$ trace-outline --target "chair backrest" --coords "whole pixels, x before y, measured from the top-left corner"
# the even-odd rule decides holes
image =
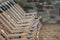
[[[11,17],[12,15],[15,19],[16,20],[20,20],[19,17],[18,15],[17,17],[17,13],[7,4],[2,3],[2,6],[3,4],[6,11],[7,12],[10,12],[8,13]],[[6,10],[6,9],[7,9],[8,10]],[[11,9],[11,10],[10,11],[10,9]]]
[[[20,13],[17,13],[18,15],[22,17],[22,18],[26,16],[27,13],[17,4],[13,1],[7,1],[7,3],[11,6],[13,6],[11,7]],[[34,15],[38,15],[36,14],[34,14],[33,12]],[[35,16],[35,17],[36,17],[37,16]],[[31,13],[31,14],[32,14],[32,13]]]
[[[12,18],[13,21],[12,22],[14,21],[14,23],[11,24],[16,25],[14,23],[16,23],[17,21],[15,21],[16,19],[13,18],[13,16],[9,15]],[[3,7],[3,10],[4,8],[6,9],[5,6]],[[5,14],[5,17],[8,13],[7,14]],[[16,18],[18,18],[17,16]],[[16,15],[18,16],[17,14]],[[11,22],[11,19],[10,22]],[[4,4],[3,4],[4,5]],[[8,6],[8,5],[7,6]],[[13,13],[13,12],[12,12]],[[10,14],[10,13],[9,13]],[[4,15],[4,14],[3,14]],[[13,19],[14,19],[14,20]],[[20,20],[19,21],[20,21]]]
[[[15,7],[11,7],[11,4],[9,2],[5,2],[5,4],[7,4],[7,6],[9,6],[10,8],[15,13],[15,15],[17,15],[17,16],[19,19],[22,19],[24,16],[21,15],[21,12],[19,12],[19,10],[16,9]],[[20,11],[21,11],[21,10]]]
[[[11,20],[11,18],[10,18],[4,13],[3,15],[0,15],[4,21],[5,20],[5,22],[7,22],[7,24],[9,24],[10,26],[13,27],[13,26],[11,26],[12,25],[12,23],[15,23]],[[3,15],[4,15],[4,16]],[[8,20],[7,20],[8,19]],[[8,22],[7,21],[8,21]],[[10,22],[10,23],[9,23]],[[12,22],[12,23],[11,22]],[[35,22],[36,23],[36,22]],[[11,23],[11,24],[10,23]],[[15,27],[15,26],[14,27]]]
[[[17,21],[14,20],[16,19],[12,18],[14,17],[10,15],[4,11],[6,13],[2,14],[5,15],[7,18],[9,17],[11,18],[7,20],[10,20],[10,23],[12,19],[12,22],[15,22],[13,23],[12,24],[16,23]],[[3,6],[2,8],[4,9]],[[8,16],[8,17],[7,17],[7,16]]]
[[[22,14],[20,15],[24,16],[26,12],[17,4],[13,1],[7,1],[11,6],[15,6],[13,7],[17,9],[15,10],[18,10],[20,12],[19,15]]]
[[[21,18],[19,15],[17,15],[18,13],[16,13],[15,11],[12,10],[13,8],[12,8],[5,1],[6,4],[5,7],[7,7],[9,10],[6,11],[10,11],[10,14],[13,14],[13,15],[19,22]],[[8,7],[10,7],[10,9]],[[6,5],[7,5],[7,6]],[[7,6],[8,6],[8,7]],[[13,12],[12,11],[13,11]],[[15,12],[15,13],[14,12]],[[11,15],[10,16],[11,16]]]
[[[13,1],[7,1],[7,3],[11,6],[13,6],[11,7],[20,13],[17,13],[19,16],[24,17],[26,13],[20,6]]]
[[[20,5],[16,3],[12,0],[9,1],[9,2],[14,5],[16,6],[14,7],[18,7],[16,8],[20,9],[21,12],[24,13],[23,15],[26,13]]]
[[[10,8],[6,8],[5,5],[1,5],[3,6],[1,7],[3,11],[4,11],[12,17],[10,18],[14,18],[13,19],[15,18],[15,21],[17,21],[16,17],[17,18],[16,16],[11,16],[15,14],[14,13],[10,11],[7,10]],[[11,15],[11,13],[12,13],[12,14]]]
[[[18,15],[18,18],[19,16],[21,20],[22,16],[20,13],[22,12],[19,12],[16,8],[12,7],[10,3],[9,2],[5,2],[10,8],[11,6],[11,10],[15,10],[13,11],[17,13],[14,13]]]
[[[13,8],[11,9],[14,9],[18,14],[19,15],[22,17],[24,16],[22,13],[22,11],[16,7],[8,1],[7,0],[7,4]],[[19,10],[20,10],[20,11],[19,12]]]

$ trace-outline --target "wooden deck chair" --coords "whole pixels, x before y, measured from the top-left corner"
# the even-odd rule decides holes
[[[7,12],[2,11],[4,12],[3,16],[4,14],[7,18],[8,15],[8,17],[10,16],[5,13]],[[27,23],[26,25],[28,25]],[[10,19],[10,21],[11,21],[11,20]],[[14,21],[13,20],[13,22],[14,22]],[[29,24],[30,24],[30,23],[29,22]],[[20,24],[19,23],[19,25],[20,25]],[[22,25],[22,24],[21,23],[21,25]]]
[[[30,26],[23,27],[19,27],[13,26],[9,21],[8,23],[8,19],[7,21],[1,14],[0,17],[0,22],[3,22],[1,23],[5,25],[5,29],[6,27],[11,33],[18,32],[24,32],[28,29],[30,29]],[[14,31],[11,30],[15,29],[14,30]],[[23,30],[22,31],[22,29],[23,29]]]
[[[1,19],[0,21],[2,22]],[[6,25],[6,24],[5,23],[5,25]]]
[[[3,16],[5,14],[6,18],[8,18],[6,14],[4,13]],[[10,21],[11,21],[11,20],[10,19]]]
[[[9,18],[7,16],[4,12],[3,16],[4,15],[7,17],[5,18]],[[10,20],[10,21],[11,21],[12,20]],[[8,19],[8,20],[9,20],[9,19]]]
[[[3,18],[5,17],[0,16],[5,20],[5,22],[7,22],[6,19]],[[16,27],[18,30],[19,26],[18,28],[15,26],[13,27]],[[8,17],[8,16],[4,13],[7,17]],[[31,27],[26,26],[29,28]],[[9,17],[9,19],[10,19],[10,18]],[[9,25],[9,22],[8,23]],[[11,24],[10,25],[11,27]],[[21,27],[20,28],[21,30]],[[22,26],[22,28],[23,28],[23,27]],[[13,29],[14,29],[15,28],[13,28]]]
[[[9,15],[6,15],[6,12],[5,11],[3,15],[5,14],[5,15],[8,18],[7,16],[9,16]],[[29,24],[32,24],[32,23],[29,23]],[[28,25],[26,24],[26,25]],[[26,23],[26,22],[25,22]]]
[[[19,19],[20,23],[21,23],[21,20]],[[17,19],[18,17],[14,16]],[[30,19],[25,21],[29,21]],[[9,14],[10,14],[11,12]],[[14,15],[14,14],[12,13]],[[10,11],[10,10],[9,10]],[[31,22],[31,21],[30,21]]]
[[[2,15],[5,15],[7,17],[5,13]],[[11,20],[10,21],[11,23]],[[15,23],[15,25],[16,25],[16,24]],[[20,26],[20,25],[19,24],[19,26]]]
[[[11,18],[10,18],[5,14],[4,15],[6,15],[9,19],[6,18],[5,16],[2,15],[0,15],[1,19],[8,23],[10,26],[13,25],[15,28],[12,29],[19,29],[20,28],[21,29],[21,28],[30,28],[32,25],[29,26],[29,25],[23,25],[23,24],[20,25],[20,24],[19,25],[18,24],[17,25],[16,24],[14,25],[14,22],[11,20]],[[11,22],[13,22],[11,23]],[[10,20],[9,19],[10,19]],[[9,20],[9,21],[8,20]],[[13,24],[12,24],[13,23]],[[18,26],[17,26],[18,25]]]
[[[5,27],[5,30],[7,28],[7,30],[9,30],[11,33],[14,33],[14,32],[25,32],[28,31],[31,27],[27,27],[25,28],[25,27],[20,27],[20,28],[18,27],[15,28],[15,27],[13,27],[9,22],[6,21],[3,21],[7,19],[2,19],[2,18],[0,20],[2,22],[2,24],[4,24]],[[15,29],[15,31],[12,31],[12,29]],[[5,22],[7,22],[6,24]],[[34,27],[34,25],[32,27]],[[8,25],[10,25],[8,26]],[[0,15],[1,16],[1,15]],[[36,25],[36,24],[35,25]],[[23,30],[22,30],[23,29]],[[12,31],[12,32],[11,31]]]
[[[20,33],[22,31],[23,33],[22,29],[25,27],[21,27],[20,28],[15,26],[11,26],[12,24],[11,25],[1,14],[0,16],[0,20],[3,24],[4,22],[3,21],[7,22],[5,25],[7,24],[10,25],[10,29],[11,28],[16,29],[20,29],[19,30]],[[27,26],[26,26],[27,29],[29,27]],[[2,18],[1,19],[1,17],[2,17]],[[6,27],[7,27],[7,26],[6,25]],[[17,30],[15,30],[15,31],[16,31]],[[17,31],[18,33],[18,30]],[[21,31],[20,31],[20,30],[21,30]]]
[[[22,31],[23,32],[24,31],[24,28],[25,28],[25,30],[30,28],[30,26],[27,26],[27,27],[20,27],[20,28],[15,26],[12,26],[13,25],[8,22],[8,20],[5,19],[2,15],[0,15],[1,18],[0,20],[5,26],[8,27],[8,26],[6,26],[7,23],[10,26],[10,28],[17,29],[17,32],[21,32]],[[4,21],[7,22],[4,24]],[[19,29],[19,31],[18,30]],[[9,28],[8,28],[9,29]],[[11,30],[11,29],[10,29]],[[22,30],[23,29],[23,30]],[[16,31],[16,30],[15,31]]]

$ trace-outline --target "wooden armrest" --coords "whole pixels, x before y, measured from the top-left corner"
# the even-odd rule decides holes
[[[31,23],[27,23],[29,24],[20,24],[22,25],[18,24],[15,24],[16,27],[22,27],[31,25]]]
[[[23,17],[23,19],[28,19],[26,20],[31,19],[35,18],[35,16],[26,16],[28,17]]]
[[[25,19],[35,18],[37,14],[35,15],[34,16],[32,12],[31,14],[29,13],[25,14],[25,17],[22,18]]]
[[[37,13],[35,12],[33,13],[26,13],[25,16],[37,15]]]
[[[18,22],[16,23],[29,23],[33,20],[31,19],[26,20],[28,19],[23,19]]]

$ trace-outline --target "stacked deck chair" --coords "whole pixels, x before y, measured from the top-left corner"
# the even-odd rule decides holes
[[[24,11],[20,6],[13,1],[8,1],[6,2],[5,2],[1,4],[0,5],[0,40],[38,40],[39,31],[41,26],[41,22],[40,24],[39,19],[42,17],[37,17],[37,13],[29,13],[29,14]]]

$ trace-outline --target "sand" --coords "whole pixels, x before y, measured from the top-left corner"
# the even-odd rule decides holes
[[[60,24],[44,24],[41,28],[39,38],[39,40],[60,40]]]

